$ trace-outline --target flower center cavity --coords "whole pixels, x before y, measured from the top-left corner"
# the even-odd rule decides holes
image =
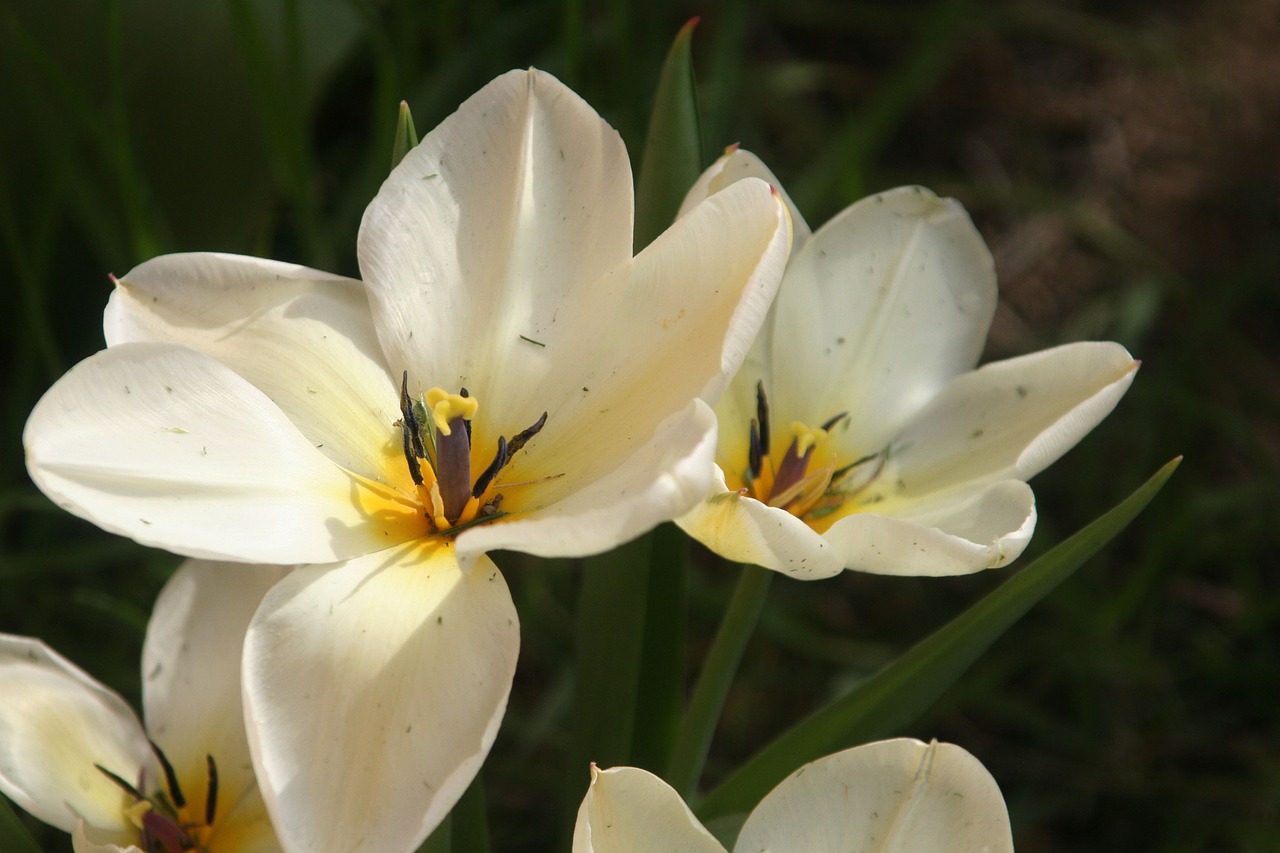
[[[216,763],[211,755],[206,756],[208,779],[207,793],[203,813],[197,814],[188,804],[172,766],[158,746],[152,741],[151,746],[164,772],[165,785],[148,797],[140,792],[146,788],[146,780],[140,776],[136,786],[101,765],[95,765],[99,771],[125,792],[134,802],[125,811],[126,816],[140,832],[139,847],[148,853],[207,853],[207,844],[217,812],[218,778]]]
[[[403,373],[400,404],[402,417],[397,423],[402,433],[404,455],[426,517],[433,524],[435,534],[453,534],[466,527],[500,518],[505,514],[500,507],[503,496],[495,479],[515,454],[544,427],[547,417],[546,412],[533,424],[509,439],[500,435],[492,461],[473,478],[471,463],[472,422],[480,403],[463,388],[456,394],[434,387],[415,400],[408,392],[408,373]]]
[[[834,513],[873,482],[883,469],[885,453],[877,453],[864,456],[846,464],[841,464],[830,440],[830,433],[848,419],[848,412],[836,413],[816,429],[796,420],[790,426],[791,439],[778,461],[771,455],[773,440],[768,402],[762,382],[757,382],[757,416],[750,421],[747,467],[742,471],[740,493],[773,507],[783,509],[812,524]]]

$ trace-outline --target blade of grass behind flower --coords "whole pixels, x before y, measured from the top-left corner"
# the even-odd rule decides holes
[[[854,689],[803,720],[756,754],[701,801],[695,811],[705,819],[751,810],[768,791],[802,764],[839,750],[896,733],[925,710],[953,683],[1017,620],[1125,528],[1164,485],[1180,462],[1180,457],[1165,465],[1125,500],[1021,570],[1002,585]]]
[[[20,821],[7,798],[0,796],[0,849],[10,853],[40,853],[40,848]]]
[[[663,64],[637,179],[634,246],[637,252],[651,242],[671,224],[686,193],[700,174],[702,166],[702,150],[691,57],[691,40],[698,18],[693,18],[680,29]]]

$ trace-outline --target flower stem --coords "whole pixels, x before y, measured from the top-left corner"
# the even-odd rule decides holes
[[[688,800],[692,796],[702,772],[716,726],[727,695],[750,637],[756,625],[766,599],[773,572],[756,566],[743,566],[741,575],[698,679],[684,717],[665,779]]]

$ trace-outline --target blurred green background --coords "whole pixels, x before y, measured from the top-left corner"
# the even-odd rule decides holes
[[[140,641],[153,596],[176,560],[109,536],[55,508],[27,480],[20,447],[24,419],[42,392],[73,363],[99,348],[108,277],[163,251],[218,250],[264,255],[354,275],[358,219],[388,168],[397,103],[407,100],[423,133],[500,71],[534,64],[577,88],[639,150],[661,58],[680,24],[701,14],[694,44],[707,162],[726,144],[739,141],[770,163],[813,225],[866,193],[915,182],[963,201],[994,251],[1003,294],[986,357],[1003,357],[1082,337],[1121,340],[1145,363],[1132,390],[1109,420],[1035,483],[1041,514],[1034,555],[1116,502],[1176,453],[1187,459],[1171,483],[1128,533],[1016,626],[923,720],[905,721],[901,733],[956,741],[978,755],[997,777],[1008,799],[1020,851],[1280,850],[1280,633],[1280,514],[1280,3],[1275,0],[1007,0],[712,2],[244,0],[6,0],[0,13],[0,365],[0,631],[39,636],[136,702]],[[711,754],[712,779],[825,698],[842,691],[1000,582],[1001,572],[938,581],[846,575],[814,585],[777,581]],[[566,792],[551,767],[562,749],[578,573],[572,564],[534,568],[512,558],[508,575],[523,622],[524,647],[511,709],[485,773],[497,850],[552,850],[583,787]],[[694,667],[732,587],[735,570],[703,558],[692,582]],[[40,835],[48,850],[70,849],[64,835]]]

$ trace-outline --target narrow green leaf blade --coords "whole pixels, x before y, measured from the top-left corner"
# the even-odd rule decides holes
[[[634,244],[637,252],[651,242],[672,223],[686,193],[700,174],[702,166],[702,150],[691,55],[692,33],[699,19],[693,17],[678,33],[663,64],[640,166],[637,184]]]
[[[408,152],[418,144],[419,140],[409,106],[406,101],[401,101],[399,108],[396,128],[394,136],[391,168],[394,169],[401,161]]]
[[[1021,570],[988,595],[850,692],[809,716],[769,744],[703,799],[696,811],[705,819],[751,810],[768,791],[802,764],[833,752],[892,734],[924,711],[984,653],[1004,631],[1125,528],[1153,498],[1179,465],[1180,457],[1168,463],[1125,500]]]
[[[5,796],[0,796],[0,849],[10,853],[41,853],[39,847],[16,815],[9,800]]]

